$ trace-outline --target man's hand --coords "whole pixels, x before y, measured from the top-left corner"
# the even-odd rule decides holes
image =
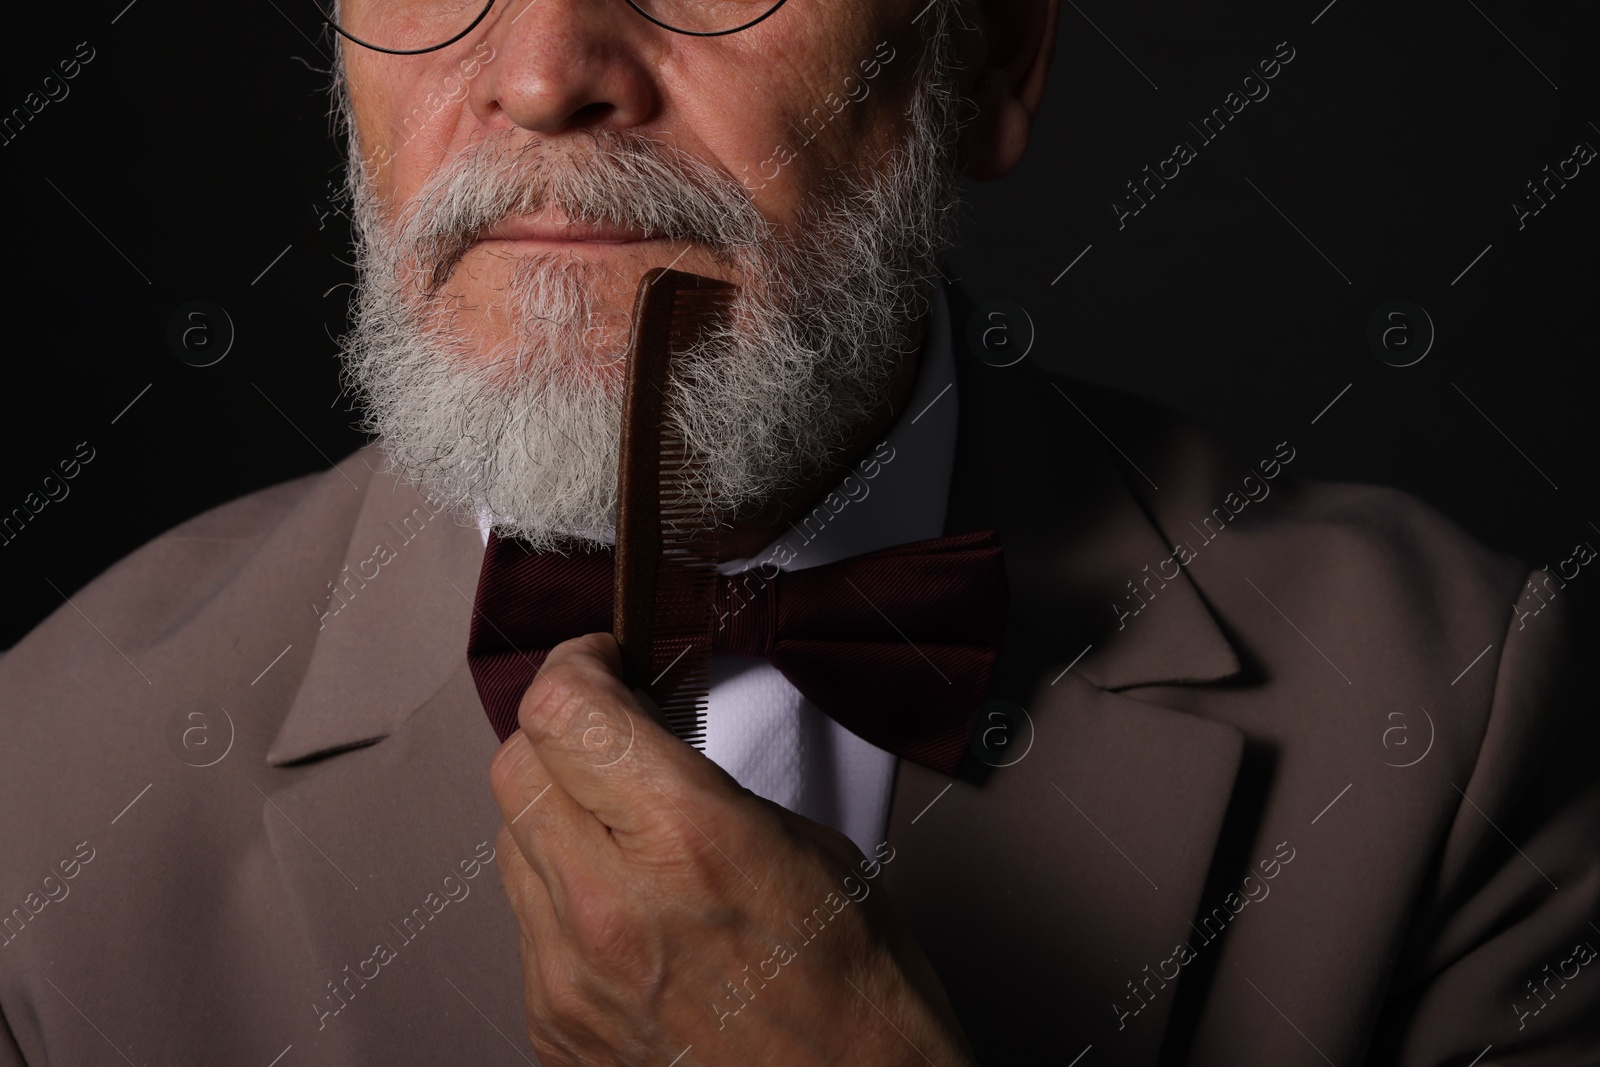
[[[521,729],[500,748],[490,769],[491,786],[504,817],[498,851],[502,880],[519,923],[529,1037],[546,1067],[618,1065],[779,1064],[960,1065],[974,1062],[943,990],[908,928],[894,913],[876,877],[894,853],[887,843],[869,860],[845,837],[755,796],[697,751],[670,735],[620,679],[620,656],[611,634],[593,634],[557,645],[520,704]]]

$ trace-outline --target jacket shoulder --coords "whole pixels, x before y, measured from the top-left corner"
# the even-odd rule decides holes
[[[131,650],[154,646],[219,591],[240,568],[288,525],[321,525],[334,537],[351,525],[363,492],[351,490],[372,477],[362,449],[350,455],[330,469],[294,478],[247,494],[181,522],[117,561],[61,605],[0,659],[0,693],[7,688],[5,680],[12,670],[49,669],[51,646],[59,643],[67,616],[89,618],[113,645]]]
[[[1321,479],[1307,474],[1308,462],[1319,462],[1318,441],[1310,434],[1291,431],[1252,450],[1234,444],[1203,423],[1163,403],[1112,388],[1075,383],[1086,407],[1103,419],[1106,434],[1147,477],[1123,468],[1128,486],[1170,541],[1196,549],[1192,573],[1204,588],[1217,560],[1233,563],[1230,573],[1255,561],[1264,572],[1277,566],[1292,574],[1296,585],[1320,585],[1356,600],[1362,587],[1371,594],[1370,608],[1425,616],[1463,610],[1491,613],[1506,622],[1532,567],[1522,560],[1490,548],[1429,502],[1408,491],[1381,485]],[[1212,553],[1210,546],[1238,537],[1232,552]]]

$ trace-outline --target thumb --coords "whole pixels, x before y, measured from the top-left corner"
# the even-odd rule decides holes
[[[742,791],[716,765],[672,734],[657,718],[659,711],[644,693],[629,688],[621,679],[622,664],[618,645],[610,633],[595,633],[563,642],[551,650],[540,672],[523,697],[519,710],[519,724],[548,773],[576,802],[613,830],[625,834],[643,833],[667,817],[681,821],[671,804],[695,803],[695,798]]]

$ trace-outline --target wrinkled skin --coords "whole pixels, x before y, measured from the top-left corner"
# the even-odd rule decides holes
[[[500,748],[491,767],[491,787],[505,819],[497,847],[502,880],[519,923],[529,1037],[545,1066],[669,1064],[690,1048],[682,1063],[878,1064],[972,1064],[959,1024],[931,968],[876,880],[894,850],[887,842],[868,860],[847,838],[751,794],[702,754],[673,737],[621,680],[618,647],[610,634],[594,634],[557,645],[520,705],[521,729]]]

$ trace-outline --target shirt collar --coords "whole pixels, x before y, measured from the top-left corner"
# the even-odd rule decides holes
[[[771,560],[784,571],[809,568],[889,546],[940,536],[944,526],[955,454],[958,406],[948,304],[941,286],[933,289],[915,383],[908,401],[884,439],[835,484],[810,511],[791,522],[791,528],[752,558],[727,561],[718,567],[722,573],[737,573]],[[790,557],[786,563],[777,562],[780,555]]]

